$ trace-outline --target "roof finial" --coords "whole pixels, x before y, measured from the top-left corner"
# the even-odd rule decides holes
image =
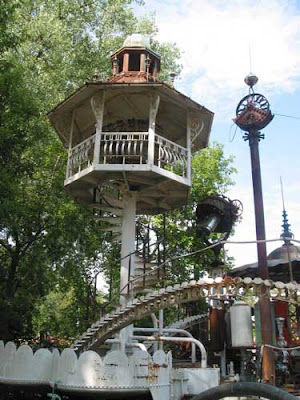
[[[244,81],[249,87],[249,93],[254,92],[253,90],[253,86],[258,82],[258,77],[254,74],[251,72],[245,77]]]
[[[172,70],[169,74],[171,83],[171,86],[174,87],[175,77],[176,79],[176,73],[173,71]]]

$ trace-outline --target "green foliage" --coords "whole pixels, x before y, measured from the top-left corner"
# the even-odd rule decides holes
[[[82,331],[98,315],[102,300],[94,290],[94,280],[99,271],[103,271],[111,284],[110,299],[117,295],[119,282],[119,246],[109,243],[109,237],[100,230],[99,223],[93,220],[91,211],[74,203],[63,190],[64,173],[66,162],[66,153],[49,123],[46,113],[91,77],[95,68],[99,69],[101,78],[109,77],[111,68],[109,57],[110,53],[120,47],[128,34],[139,31],[150,35],[153,50],[161,55],[162,63],[161,79],[168,80],[169,71],[179,73],[181,68],[177,63],[179,52],[175,44],[159,44],[155,39],[156,29],[153,16],[138,21],[131,8],[133,2],[129,0],[80,1],[62,0],[11,0],[0,5],[0,234],[0,337],[6,340],[34,335],[40,330],[49,330],[53,334],[68,338]],[[195,205],[201,197],[210,192],[225,191],[230,183],[228,176],[232,173],[231,161],[224,159],[221,146],[216,145],[194,157],[194,180],[190,205],[180,212],[174,212],[167,215],[167,256],[170,258],[199,247],[194,236],[193,214]],[[203,269],[203,262],[194,263],[188,258],[173,263],[172,272],[180,281],[193,274],[194,268]],[[152,220],[158,227],[162,227],[162,217],[158,216]]]
[[[110,75],[111,67],[109,57],[110,53],[120,47],[128,34],[138,31],[154,37],[156,30],[151,17],[138,21],[131,8],[133,1],[127,0],[83,1],[57,0],[12,0],[0,6],[0,234],[0,279],[0,338],[9,339],[36,334],[37,329],[46,329],[67,336],[83,330],[99,311],[100,303],[95,301],[94,282],[95,275],[104,267],[111,271],[111,266],[119,265],[110,258],[118,259],[119,248],[110,245],[106,235],[100,231],[99,224],[93,221],[91,211],[74,203],[63,191],[64,172],[66,163],[65,151],[49,123],[46,113],[91,77],[95,68],[99,69],[101,79]],[[161,45],[162,56],[170,50],[167,45]],[[78,322],[76,329],[69,319],[68,314],[71,319]],[[110,278],[118,282],[118,278],[111,273]]]
[[[35,332],[50,332],[54,335],[58,336],[62,339],[69,339],[77,336],[80,332],[79,321],[82,320],[82,310],[78,304],[78,299],[72,288],[65,292],[59,291],[52,291],[47,294],[35,309],[33,316],[33,326]]]
[[[168,264],[171,271],[171,279],[170,283],[186,281],[192,279],[197,279],[211,268],[211,264],[215,261],[215,255],[211,250],[205,251],[199,253],[198,251],[207,247],[203,240],[197,236],[196,231],[195,211],[198,203],[205,197],[212,194],[216,194],[224,195],[231,185],[233,185],[232,175],[236,172],[232,164],[233,158],[225,158],[222,145],[213,142],[212,146],[202,150],[193,156],[192,165],[193,174],[191,191],[188,205],[181,210],[172,211],[165,214],[165,236],[167,260],[173,260]],[[152,223],[162,231],[163,229],[163,216],[152,217]],[[198,252],[187,257],[181,257],[185,254]]]

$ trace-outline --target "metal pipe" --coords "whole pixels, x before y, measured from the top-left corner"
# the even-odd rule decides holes
[[[175,337],[155,336],[140,336],[134,335],[130,337],[132,338],[131,339],[141,340],[152,341],[156,341],[177,342],[182,342],[195,343],[196,346],[200,349],[201,355],[201,368],[207,368],[207,353],[202,343],[194,338],[186,337]]]
[[[125,346],[128,347],[134,347],[139,348],[143,351],[145,351],[147,352],[146,346],[142,343],[126,343]],[[120,340],[118,339],[107,339],[105,342],[105,343],[110,344],[119,344],[120,342]]]
[[[120,339],[108,339],[103,343],[111,344],[120,343]]]
[[[188,337],[193,338],[192,334],[189,332],[183,329],[171,328],[164,328],[163,330],[163,334],[169,333],[172,334],[172,333],[177,334],[182,334]],[[141,328],[135,327],[134,326],[133,331],[148,332],[155,333],[153,332],[158,332],[158,329],[150,328]],[[196,361],[196,350],[195,343],[192,343],[192,363],[195,363]]]
[[[163,335],[163,331],[164,319],[163,309],[159,309],[159,336],[162,336]],[[163,343],[161,340],[159,343],[159,349],[162,350],[163,350]]]
[[[155,313],[151,313],[151,317],[153,324],[154,330],[156,327],[156,331],[158,329],[158,325],[157,320]],[[159,343],[155,342],[153,344],[153,350],[155,353],[158,349],[158,344]]]
[[[261,383],[251,382],[239,382],[237,383],[223,384],[212,388],[205,391],[199,394],[200,395],[193,396],[191,400],[218,400],[226,398],[244,398],[248,395],[261,397],[266,399],[279,400],[295,400],[295,396],[279,388]]]
[[[138,348],[143,351],[146,351],[147,352],[146,346],[142,343],[127,343],[129,344],[125,344],[129,347],[134,347]]]

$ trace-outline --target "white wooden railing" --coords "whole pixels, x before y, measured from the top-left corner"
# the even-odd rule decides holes
[[[148,162],[148,132],[102,132],[100,144],[100,165],[119,164],[142,164],[146,165]],[[160,168],[174,173],[185,178],[189,175],[187,173],[188,159],[188,150],[185,148],[155,133],[154,146],[154,165]],[[69,152],[67,171],[67,179],[82,171],[92,165],[94,157],[94,150],[96,134],[95,134],[72,148]]]
[[[73,147],[69,152],[67,170],[67,178],[69,178],[76,174],[88,167],[93,163],[94,144],[95,142],[96,134],[93,135],[79,144]]]
[[[183,177],[187,177],[187,169],[188,153],[187,149],[159,135],[155,134],[155,156],[154,158],[155,162],[159,168],[165,169],[175,173],[176,174]]]
[[[104,132],[101,137],[100,160],[100,164],[147,164],[148,139],[148,132]]]

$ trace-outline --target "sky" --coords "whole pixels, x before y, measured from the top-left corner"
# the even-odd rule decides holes
[[[157,37],[158,41],[176,43],[181,51],[182,74],[175,81],[175,88],[216,113],[211,133],[211,141],[217,141],[223,144],[226,156],[235,155],[234,165],[238,171],[234,178],[236,185],[226,194],[232,199],[239,199],[243,204],[243,217],[230,240],[243,241],[255,240],[255,225],[249,145],[242,138],[243,132],[234,126],[232,120],[235,116],[236,107],[240,100],[249,93],[244,81],[245,76],[252,72],[260,78],[254,89],[268,99],[274,119],[263,131],[265,139],[260,142],[260,154],[267,240],[279,238],[282,231],[282,200],[280,182],[282,177],[285,206],[295,239],[300,240],[300,209],[298,202],[300,190],[300,0],[149,0],[145,0],[145,6],[136,9],[138,14],[154,12],[159,31]],[[234,257],[236,266],[257,261],[256,245],[226,245],[229,255]],[[267,248],[268,253],[283,243],[268,243]]]

